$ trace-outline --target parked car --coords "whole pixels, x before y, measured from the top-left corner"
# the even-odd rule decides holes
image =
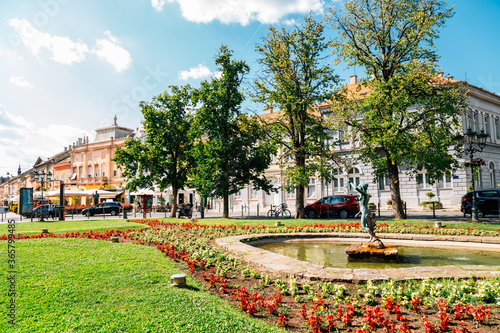
[[[499,213],[500,193],[500,189],[487,189],[483,190],[476,190],[476,198],[478,217],[482,217],[486,215],[496,215]],[[461,212],[465,214],[471,214],[472,208],[472,192],[469,192],[463,196],[461,202]]]
[[[118,202],[103,202],[98,204],[82,210],[82,214],[86,216],[92,216],[101,214],[110,214],[113,216],[115,216],[119,214],[122,208],[122,204]]]
[[[351,195],[333,195],[322,198],[314,203],[310,204],[305,207],[305,213],[306,217],[310,218],[314,218],[318,216],[323,216],[338,215],[342,218],[346,218],[350,216],[354,216],[360,211],[359,204],[359,197]]]
[[[34,208],[32,212],[34,218],[39,218],[43,213],[43,217],[50,217],[55,218],[57,215],[58,217],[60,205],[56,204],[44,204]]]

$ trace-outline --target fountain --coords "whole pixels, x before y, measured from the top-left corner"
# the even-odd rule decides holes
[[[368,204],[370,196],[367,192],[368,184],[364,183],[355,187],[352,182],[349,182],[349,186],[360,193],[360,202],[361,222],[362,228],[368,232],[370,236],[368,243],[362,243],[358,245],[352,245],[346,249],[346,253],[349,259],[388,260],[395,260],[398,255],[398,250],[397,246],[385,246],[379,238],[375,235],[376,223],[376,214],[369,211]]]

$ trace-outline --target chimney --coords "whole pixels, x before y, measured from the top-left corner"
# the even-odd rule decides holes
[[[448,76],[448,80],[451,81],[453,81],[454,77],[455,76]]]
[[[268,114],[273,113],[273,108],[269,108],[265,109],[266,113]]]
[[[444,73],[441,71],[439,72],[438,73],[438,78],[443,78]]]
[[[357,75],[354,75],[350,76],[350,84],[356,84],[357,82]]]
[[[67,151],[67,147],[65,145],[64,150],[65,153]]]
[[[78,145],[82,145],[82,138],[78,138]]]

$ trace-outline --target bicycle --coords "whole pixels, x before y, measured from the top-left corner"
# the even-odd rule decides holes
[[[268,211],[267,216],[270,219],[279,217],[286,218],[291,218],[291,213],[287,208],[287,207],[286,203],[283,203],[274,207],[276,207],[274,210],[272,205],[271,204],[271,209]]]

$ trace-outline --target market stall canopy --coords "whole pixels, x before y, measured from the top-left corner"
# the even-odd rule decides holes
[[[147,189],[141,189],[138,191],[132,192],[129,194],[138,196],[145,195],[154,195],[155,193],[155,191]]]
[[[70,190],[66,190],[65,189],[64,194],[65,197],[70,196],[88,196],[94,193],[95,191],[90,194],[89,195],[88,191]],[[60,193],[59,189],[54,191],[49,191],[43,196],[50,197],[59,197]]]

